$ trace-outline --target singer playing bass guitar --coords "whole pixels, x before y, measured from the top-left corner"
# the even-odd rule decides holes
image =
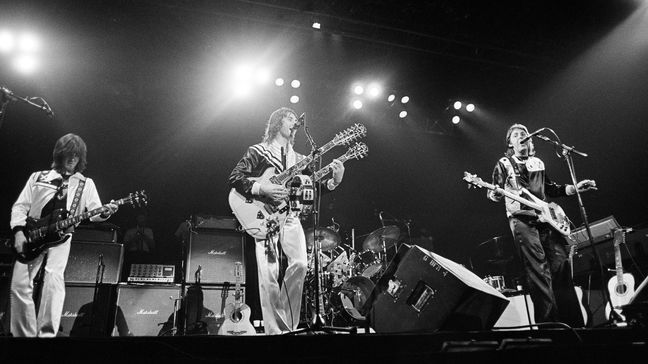
[[[536,210],[489,188],[486,196],[493,201],[505,200],[506,212],[516,247],[520,253],[526,275],[527,287],[533,303],[536,323],[560,321],[574,327],[584,326],[578,298],[574,289],[568,257],[568,245],[564,236],[545,222],[539,221]],[[536,198],[544,201],[548,197],[558,197],[576,194],[576,188],[582,191],[596,189],[596,183],[592,180],[585,180],[578,183],[577,187],[570,185],[561,185],[554,182],[547,176],[543,161],[535,156],[535,149],[526,127],[520,124],[514,124],[508,129],[505,140],[507,149],[504,157],[496,163],[493,173],[493,184],[509,192],[520,195],[520,190],[525,189]]]
[[[263,238],[255,238],[255,249],[258,268],[259,294],[265,331],[267,335],[279,334],[295,330],[299,324],[301,307],[302,291],[307,270],[307,256],[305,235],[298,216],[290,214],[279,222],[279,232]],[[295,111],[288,108],[280,108],[272,113],[267,122],[264,136],[262,142],[249,147],[242,158],[234,168],[229,177],[229,185],[246,198],[253,199],[265,198],[281,201],[288,197],[288,191],[285,186],[272,183],[268,181],[260,182],[255,179],[269,169],[274,168],[275,173],[279,173],[296,164],[306,157],[293,151],[293,146],[296,132],[303,122],[299,120]],[[340,161],[335,160],[331,166],[333,177],[322,182],[324,192],[333,190],[343,181],[344,167]],[[280,266],[280,253],[287,257],[287,266],[284,273]]]

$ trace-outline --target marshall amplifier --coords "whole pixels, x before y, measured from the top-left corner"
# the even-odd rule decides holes
[[[199,272],[201,284],[214,284],[235,283],[236,279],[234,274],[235,262],[242,262],[244,265],[244,244],[245,238],[242,232],[228,230],[200,230],[191,234],[188,245],[185,275],[187,283],[196,283],[196,278],[197,272]],[[243,271],[241,279],[241,283],[245,284],[245,269],[243,265]]]
[[[186,295],[187,299],[186,315],[187,321],[186,326],[188,335],[195,333],[213,335],[217,335],[219,330],[225,319],[224,314],[224,310],[227,305],[235,303],[235,285],[211,286],[193,285],[188,290]],[[245,287],[240,287],[240,302],[245,304]],[[196,330],[200,327],[205,327],[205,330]]]
[[[94,285],[73,285],[67,284],[66,291],[59,332],[58,336],[85,337],[103,337],[110,336],[114,319],[114,310],[116,287],[115,285],[98,285],[96,291]]]
[[[64,276],[66,283],[77,284],[95,284],[98,278],[101,283],[117,284],[120,280],[124,251],[123,245],[112,243],[98,242],[72,241],[70,253]]]
[[[238,221],[234,218],[230,216],[219,216],[200,214],[196,214],[191,217],[194,229],[209,229],[232,230],[237,230],[239,227]]]
[[[71,241],[103,242],[112,243],[117,243],[119,227],[113,224],[105,222],[100,222],[96,223],[90,223],[82,224],[76,227]]]
[[[176,306],[180,308],[181,285],[130,285],[121,283],[117,287],[117,300],[113,336],[160,336],[173,335],[174,304],[178,301]]]

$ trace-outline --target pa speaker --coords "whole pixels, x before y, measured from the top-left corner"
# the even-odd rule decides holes
[[[115,316],[115,326],[113,332],[113,336],[161,336],[174,334],[165,328],[165,324],[170,321],[173,322],[174,309],[174,305],[181,295],[181,289],[179,285],[136,285],[118,284],[117,304]],[[177,308],[181,307],[178,303]]]
[[[66,283],[73,284],[94,284],[99,280],[100,283],[111,284],[118,284],[121,273],[124,249],[121,244],[99,242],[73,241],[71,245],[70,253],[66,269],[64,274]]]
[[[420,247],[403,244],[379,280],[363,308],[363,312],[368,312],[369,325],[378,333],[417,332],[443,330],[482,330],[492,328],[509,303],[508,299],[473,273],[457,263],[430,252]]]
[[[196,272],[200,271],[200,284],[215,284],[234,283],[236,280],[234,272],[235,262],[240,262],[245,264],[244,257],[244,237],[243,233],[233,230],[198,230],[197,232],[190,235],[185,275],[187,283],[196,283]],[[245,284],[245,268],[243,267],[240,282]]]
[[[58,336],[85,337],[101,337],[110,336],[114,319],[114,310],[116,287],[115,285],[98,285],[96,290],[94,286],[84,285],[85,286],[67,284],[66,291],[59,332]]]

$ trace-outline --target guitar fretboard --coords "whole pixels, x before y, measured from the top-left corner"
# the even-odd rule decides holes
[[[291,167],[282,172],[281,173],[271,177],[270,180],[273,184],[284,185],[287,181],[291,179],[307,167],[306,166],[312,162],[314,158],[313,155],[309,155]],[[316,155],[322,155],[330,150],[337,145],[337,137],[327,143],[323,146],[318,149]]]

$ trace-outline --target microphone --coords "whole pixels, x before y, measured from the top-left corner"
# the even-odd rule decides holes
[[[382,214],[383,214],[383,211],[380,211],[378,215],[381,223],[382,227],[386,227],[385,226]]]
[[[293,128],[295,130],[303,126],[305,122],[305,113],[302,113],[298,118],[298,119]]]
[[[520,141],[521,144],[523,144],[527,142],[528,140],[532,138],[536,135],[547,128],[544,127],[542,128],[537,130],[525,137],[521,140]]]

